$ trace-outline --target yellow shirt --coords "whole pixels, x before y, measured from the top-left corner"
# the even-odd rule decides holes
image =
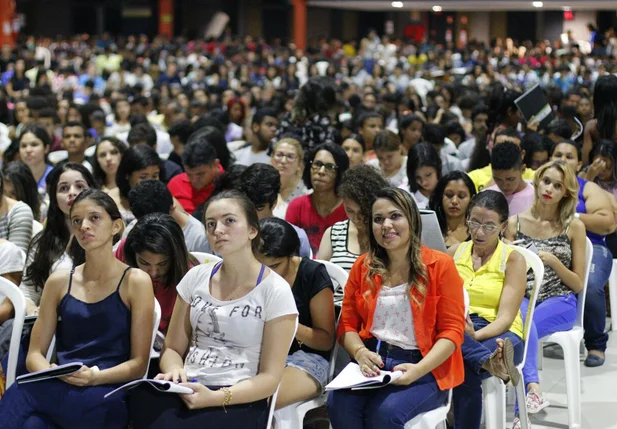
[[[476,188],[477,192],[481,192],[492,179],[492,169],[490,164],[483,168],[474,170],[468,173]],[[522,179],[532,181],[535,175],[535,171],[527,167],[522,176]]]
[[[469,241],[460,244],[456,252],[454,258],[458,272],[464,282],[464,286],[469,296],[469,314],[476,314],[491,323],[496,320],[504,284],[507,260],[510,254],[514,249],[504,243],[500,240],[491,258],[476,272],[473,267],[472,254],[473,243]],[[509,330],[523,339],[523,324],[520,309]]]

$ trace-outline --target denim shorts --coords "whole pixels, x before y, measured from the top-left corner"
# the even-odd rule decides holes
[[[287,355],[286,365],[292,367],[297,368],[307,373],[319,383],[323,393],[327,381],[329,369],[329,363],[325,358],[319,355],[298,350],[291,355]]]

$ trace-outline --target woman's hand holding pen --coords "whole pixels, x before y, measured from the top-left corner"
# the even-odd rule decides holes
[[[380,371],[380,368],[383,368],[384,364],[381,357],[378,353],[372,352],[367,348],[363,347],[358,350],[355,355],[355,358],[358,364],[363,375],[367,377],[373,377],[379,375]]]

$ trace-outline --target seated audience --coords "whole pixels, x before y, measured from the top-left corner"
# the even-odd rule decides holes
[[[411,193],[419,209],[426,209],[429,203],[429,199],[442,176],[442,163],[438,152],[432,144],[428,143],[421,143],[414,146],[410,149],[406,166],[408,183],[399,187]]]
[[[26,315],[37,315],[41,297],[46,282],[49,276],[56,271],[69,269],[74,265],[78,265],[84,262],[83,259],[74,260],[73,255],[81,255],[75,249],[79,247],[78,243],[73,238],[72,232],[69,228],[69,212],[77,196],[87,188],[96,188],[96,183],[92,175],[83,165],[75,163],[62,163],[54,168],[48,177],[50,202],[47,220],[43,231],[33,238],[28,251],[28,256],[20,289],[24,293],[26,300]]]
[[[30,169],[36,181],[38,192],[44,197],[47,192],[47,177],[53,168],[47,161],[47,155],[49,152],[52,142],[51,138],[46,129],[40,125],[30,125],[23,128],[19,140],[19,150],[20,160],[24,162]]]
[[[430,198],[428,208],[435,212],[447,247],[469,240],[469,233],[467,223],[467,212],[470,202],[476,194],[475,186],[467,174],[460,171],[455,171],[447,174],[440,179],[435,188]]]
[[[610,201],[611,195],[594,183],[577,176],[579,186],[575,217],[581,220],[585,227],[587,236],[593,244],[592,268],[589,274],[585,304],[584,328],[585,332],[585,345],[588,351],[585,365],[591,367],[604,365],[608,336],[605,332],[606,318],[606,309],[605,286],[611,274],[613,257],[606,245],[605,235],[615,232],[615,211]],[[563,160],[575,173],[580,170],[582,157],[580,147],[575,143],[567,140],[553,146],[551,153],[551,160]]]
[[[458,156],[465,171],[468,171],[471,162],[471,158],[477,144],[484,145],[486,144],[487,133],[488,129],[487,123],[488,119],[488,111],[485,105],[477,105],[472,111],[470,119],[472,127],[471,134],[471,138],[461,143],[457,148]]]
[[[370,222],[369,215],[373,198],[378,191],[390,186],[384,178],[375,168],[365,165],[352,168],[345,172],[339,190],[339,194],[342,199],[348,219],[337,223],[326,230],[322,238],[317,256],[319,260],[329,261],[338,265],[349,272],[358,257],[369,250],[369,232]],[[342,300],[343,290],[336,288],[335,295],[337,300]]]
[[[399,135],[401,139],[403,147],[405,148],[404,152],[405,156],[411,148],[422,141],[425,123],[421,116],[410,114],[402,117],[399,120],[398,126],[399,130]]]
[[[119,259],[134,268],[140,269],[150,276],[154,290],[154,295],[161,307],[161,320],[158,328],[163,334],[167,333],[177,295],[176,287],[191,268],[199,263],[188,253],[180,227],[175,219],[165,213],[155,212],[140,217],[131,230],[123,246],[123,257]]]
[[[294,333],[298,313],[290,286],[286,281],[255,258],[261,238],[257,212],[248,198],[238,191],[225,191],[208,200],[205,217],[206,230],[214,251],[224,258],[221,262],[197,266],[188,272],[177,287],[178,294],[160,361],[161,374],[156,378],[172,381],[193,389],[195,393],[183,395],[171,395],[157,391],[147,386],[140,386],[133,391],[130,403],[132,424],[135,429],[190,428],[205,425],[215,427],[250,427],[266,429],[269,410],[267,398],[275,393],[284,372],[285,362]]]
[[[113,200],[104,192],[97,190],[87,190],[75,198],[70,209],[71,230],[85,255],[85,262],[69,271],[62,270],[52,274],[46,282],[39,315],[33,329],[27,360],[28,371],[34,372],[54,367],[45,357],[53,337],[57,336],[56,349],[58,365],[83,361],[82,370],[59,379],[53,379],[27,384],[14,383],[7,391],[0,402],[0,420],[7,429],[35,427],[79,427],[86,421],[91,428],[126,428],[128,416],[124,395],[120,394],[104,399],[104,395],[126,382],[142,377],[145,373],[149,357],[153,315],[154,300],[149,277],[139,270],[132,270],[113,256],[112,249],[114,237],[122,232],[123,224],[120,214]]]
[[[341,146],[345,151],[349,159],[350,168],[352,168],[363,164],[363,160],[366,148],[364,141],[358,134],[353,133],[345,138]]]
[[[150,147],[144,144],[140,144],[126,150],[122,157],[116,173],[116,178],[117,190],[113,190],[109,191],[110,196],[114,199],[122,215],[125,224],[129,224],[135,219],[135,215],[132,213],[129,200],[129,191],[142,181],[149,180],[159,180],[164,170],[162,163],[157,153]]]
[[[404,374],[392,384],[379,389],[358,391],[338,390],[331,392],[328,399],[328,413],[333,429],[376,427],[387,429],[400,429],[417,415],[443,405],[449,390],[462,383],[465,375],[460,349],[465,328],[463,282],[451,258],[444,254],[421,245],[421,221],[420,214],[411,196],[401,189],[387,188],[378,192],[371,208],[369,233],[370,241],[369,253],[359,257],[350,272],[337,331],[339,342],[359,366],[362,373],[368,377],[379,374],[380,370],[400,370]],[[402,318],[388,318],[385,313],[400,312]]]
[[[522,178],[525,168],[520,147],[513,143],[505,142],[494,147],[491,154],[491,158],[492,172],[494,185],[484,188],[487,190],[493,190],[501,192],[506,198],[508,202],[510,215],[514,216],[528,209],[533,203],[535,191],[533,186]]]
[[[308,190],[302,179],[304,168],[304,150],[300,142],[293,138],[285,137],[272,145],[272,156],[269,162],[280,172],[281,189],[278,196],[277,203],[273,211],[274,216],[284,219],[289,204],[293,199],[307,194]]]
[[[82,122],[68,122],[63,126],[62,143],[62,148],[68,152],[68,162],[82,164],[91,172],[93,171],[93,167],[88,160],[86,160],[85,152],[87,148],[86,139],[86,134],[88,132]]]
[[[515,365],[522,361],[524,352],[522,316],[519,310],[525,290],[526,261],[523,256],[501,240],[501,235],[506,229],[508,218],[508,204],[503,195],[493,190],[487,190],[476,195],[469,204],[466,219],[471,239],[449,248],[448,253],[453,257],[469,297],[469,304],[465,339],[461,349],[465,363],[465,381],[453,390],[455,429],[480,429],[483,401],[482,390],[482,380],[491,376],[499,377],[506,383],[518,384],[520,377]]]
[[[25,263],[25,253],[14,244],[6,240],[0,239],[0,276],[18,286],[21,282],[22,274]],[[14,312],[14,307],[12,302],[0,292],[0,361],[3,360],[9,349],[12,332]],[[0,393],[4,391],[3,378],[0,376]]]
[[[16,200],[7,196],[4,187],[5,180],[2,172],[0,170],[0,239],[5,239],[13,243],[26,253],[33,233],[33,213],[31,208],[24,202]]]
[[[525,154],[523,161],[523,164],[534,171],[538,169],[549,160],[549,154],[552,144],[553,144],[547,137],[537,133],[531,133],[531,132],[524,135],[521,141],[521,149]]]
[[[446,146],[446,136],[444,128],[438,124],[427,124],[424,128],[423,141],[433,145],[440,155],[442,166],[441,174],[443,175],[453,171],[462,171],[463,168],[460,160],[448,152]],[[453,150],[456,150],[455,146]]]
[[[182,154],[190,136],[193,130],[191,122],[187,119],[174,121],[168,130],[169,136],[174,149],[169,155],[168,159],[178,165],[182,170]]]
[[[276,408],[282,408],[293,403],[304,401],[319,395],[324,391],[329,372],[329,356],[335,340],[335,318],[333,300],[333,284],[324,265],[298,255],[300,243],[295,232],[289,223],[281,219],[271,217],[260,220],[260,228],[261,242],[257,256],[258,260],[278,274],[290,284],[298,312],[298,327],[287,358],[287,365],[284,371],[276,402]]]
[[[528,412],[536,413],[548,406],[548,401],[540,391],[537,362],[538,350],[538,340],[550,334],[571,329],[577,317],[577,294],[582,290],[585,266],[585,228],[583,223],[574,216],[578,199],[579,187],[574,171],[562,162],[551,162],[538,169],[534,182],[535,198],[532,207],[519,215],[510,218],[506,235],[509,240],[522,240],[525,245],[533,244],[538,251],[538,255],[544,264],[545,270],[543,279],[537,298],[531,331],[528,341],[527,355],[523,374],[528,393],[526,400]],[[527,278],[527,289],[521,310],[526,315],[533,288],[533,273],[529,272]]]
[[[272,217],[277,201],[280,190],[280,174],[274,167],[268,164],[260,163],[255,163],[248,167],[241,175],[236,185],[232,189],[237,189],[244,193],[251,201],[256,208],[260,220],[265,218]],[[299,256],[311,258],[311,249],[308,237],[304,230],[292,224],[291,225],[296,232],[300,241]]]
[[[334,224],[347,218],[338,190],[342,177],[349,165],[349,160],[343,149],[338,145],[327,143],[316,146],[310,151],[304,169],[303,180],[307,188],[313,190],[312,194],[298,197],[291,201],[286,213],[285,220],[305,230],[308,236],[312,252],[316,254],[322,237],[326,229]]]
[[[185,172],[178,175],[168,182],[168,187],[172,194],[189,214],[192,214],[196,207],[204,203],[211,195],[214,188],[214,179],[223,172],[214,147],[205,138],[197,137],[198,138],[191,137],[183,152],[182,159]]]
[[[378,132],[384,130],[384,121],[382,115],[374,111],[366,111],[359,116],[356,122],[357,134],[363,139],[365,146],[364,162],[375,158],[375,153],[373,150],[374,139]]]
[[[276,111],[270,109],[264,108],[259,110],[252,116],[251,131],[252,132],[246,146],[239,149],[234,152],[235,157],[238,164],[250,166],[254,163],[270,163],[270,157],[267,152],[278,127],[278,121]]]
[[[406,164],[407,166],[407,156],[402,155],[402,148],[400,139],[394,132],[387,130],[378,132],[375,138],[373,147],[377,158],[367,162],[368,165],[378,168],[393,187],[398,187],[407,183]]]
[[[4,167],[2,171],[4,178],[4,187],[3,185],[4,194],[9,198],[26,203],[30,207],[34,221],[42,221],[46,218],[47,205],[42,201],[42,197],[37,190],[37,184],[28,166],[24,163],[20,161],[13,161]]]
[[[157,136],[156,130],[147,122],[145,123],[140,123],[133,125],[127,136],[127,141],[131,147],[140,144],[146,144],[158,153]],[[166,159],[161,161],[164,167],[164,175],[161,176],[161,180],[165,183],[167,183],[174,177],[182,172],[182,168],[172,161]]]
[[[109,194],[116,189],[117,192],[116,175],[117,171],[124,153],[127,149],[125,143],[114,137],[103,137],[96,147],[93,159],[93,176],[100,185],[101,190]]]

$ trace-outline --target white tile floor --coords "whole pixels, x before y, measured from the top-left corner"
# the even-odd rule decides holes
[[[600,368],[587,368],[581,363],[582,384],[582,429],[617,429],[617,334],[609,334],[609,342],[606,354],[606,363]],[[542,388],[550,402],[551,406],[537,414],[531,415],[532,429],[568,429],[567,401],[564,369],[561,352],[559,346],[551,346],[545,349],[543,368],[540,372],[541,384]],[[508,428],[510,428],[513,417],[513,407],[508,405]]]

